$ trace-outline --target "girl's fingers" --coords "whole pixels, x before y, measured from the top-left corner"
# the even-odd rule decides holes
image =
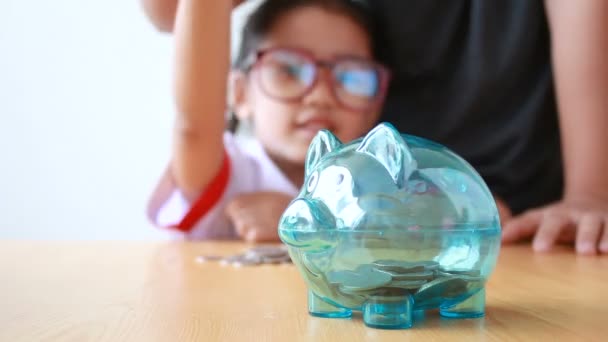
[[[244,220],[237,218],[233,218],[232,222],[235,230],[236,232],[240,237],[245,238],[246,235],[249,229],[249,225],[248,225],[246,220]]]
[[[256,229],[248,229],[243,237],[247,242],[256,242],[258,239],[258,233]]]

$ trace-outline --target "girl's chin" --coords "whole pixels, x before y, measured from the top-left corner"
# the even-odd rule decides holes
[[[300,128],[295,130],[294,134],[301,138],[309,143],[316,135],[319,131],[321,129],[309,128]]]
[[[294,146],[294,147],[291,152],[292,152],[290,156],[288,156],[292,163],[296,164],[300,164],[304,165],[304,163],[305,163],[309,145],[307,144],[303,144],[299,146]]]

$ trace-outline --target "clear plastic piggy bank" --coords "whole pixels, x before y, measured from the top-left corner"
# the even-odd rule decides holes
[[[443,317],[467,318],[484,316],[485,284],[496,263],[500,245],[500,225],[498,213],[493,197],[481,177],[467,162],[443,146],[414,136],[402,135],[389,124],[382,123],[363,138],[344,144],[328,131],[320,131],[310,145],[307,157],[305,182],[299,195],[284,212],[279,224],[279,236],[288,247],[290,255],[306,282],[309,290],[308,307],[310,314],[321,317],[349,318],[354,310],[361,310],[366,325],[377,328],[398,329],[412,327],[413,317],[436,308]]]

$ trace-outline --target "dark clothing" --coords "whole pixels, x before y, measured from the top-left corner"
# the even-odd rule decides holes
[[[394,72],[382,120],[392,122],[401,132],[421,136],[441,143],[462,156],[476,168],[488,184],[492,192],[504,199],[515,213],[559,199],[562,193],[563,183],[561,152],[551,65],[549,33],[543,1],[537,0],[369,0],[369,6],[380,25],[378,55]]]

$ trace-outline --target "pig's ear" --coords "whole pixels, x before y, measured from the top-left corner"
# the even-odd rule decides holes
[[[371,156],[383,165],[395,182],[398,187],[403,187],[407,179],[413,171],[417,168],[417,164],[412,155],[405,141],[399,132],[391,125],[387,123],[381,123],[368,133],[360,144],[356,151],[365,153]]]
[[[305,168],[306,176],[308,176],[319,162],[326,154],[335,150],[342,145],[342,144],[337,137],[333,135],[330,131],[326,130],[320,130],[317,134],[312,141],[309,147],[307,154]]]

